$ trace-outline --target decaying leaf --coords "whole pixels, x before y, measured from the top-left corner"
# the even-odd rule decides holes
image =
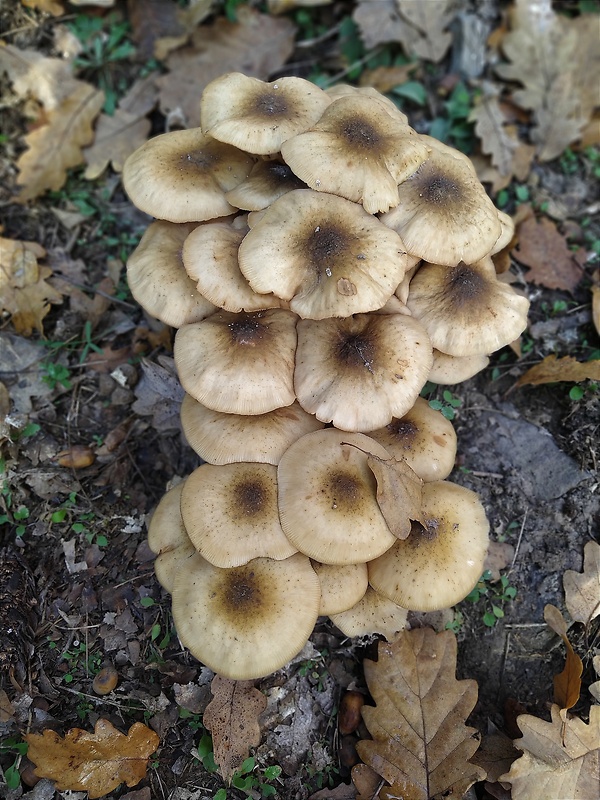
[[[388,67],[378,67],[374,69],[365,69],[361,75],[359,82],[361,86],[371,87],[384,94],[390,91],[395,87],[408,81],[411,74],[415,72],[418,66],[413,63]]]
[[[554,700],[559,706],[561,710],[572,708],[578,700],[581,692],[581,677],[583,670],[583,664],[578,655],[574,652],[567,635],[568,626],[560,610],[551,604],[547,604],[544,609],[544,619],[551,629],[561,637],[565,645],[567,654],[565,666],[562,672],[554,676]]]
[[[407,463],[393,458],[385,460],[369,453],[367,460],[367,464],[376,479],[377,487],[377,501],[383,516],[391,533],[399,539],[406,539],[411,532],[411,521],[422,521],[422,490],[423,482]]]
[[[559,382],[581,382],[585,380],[600,380],[600,360],[594,360],[586,362],[580,362],[569,356],[558,358],[554,353],[543,359],[540,363],[529,369],[516,381],[514,388],[526,385],[536,385]]]
[[[600,615],[600,544],[590,540],[584,547],[584,568],[582,573],[578,573],[572,570],[565,571],[563,578],[563,583],[565,594],[565,602],[570,615],[574,621],[582,623],[587,626],[596,616]],[[596,362],[600,366],[600,362]]]
[[[258,718],[267,705],[267,697],[254,687],[253,681],[234,681],[215,674],[211,687],[213,698],[206,708],[203,718],[204,725],[212,734],[215,761],[219,765],[220,773],[225,781],[229,782],[236,770],[238,770],[247,756],[251,747],[257,747],[260,742],[261,733]]]
[[[23,5],[27,7],[37,9],[40,11],[51,14],[53,16],[61,16],[64,12],[64,8],[62,2],[59,0],[22,0]]]
[[[75,89],[80,82],[72,75],[72,66],[68,61],[57,58],[46,57],[37,51],[28,49],[21,49],[12,45],[0,46],[0,70],[6,72],[12,84],[14,92],[20,97],[32,97],[39,101],[47,112],[57,108]]]
[[[485,777],[485,772],[468,761],[477,749],[478,743],[474,736],[475,730],[463,724],[477,700],[477,683],[472,680],[456,681],[456,637],[449,631],[437,633],[427,627],[401,632],[393,643],[379,642],[377,662],[366,660],[364,664],[366,682],[377,706],[363,706],[363,718],[374,740],[359,741],[357,748],[360,758],[399,791],[397,796],[418,800],[429,800],[447,793],[460,798],[473,783]]]
[[[159,363],[155,363],[147,359],[141,359],[142,377],[134,390],[136,398],[132,408],[135,413],[142,416],[151,414],[154,427],[158,430],[180,430],[180,406],[184,395],[184,391],[178,379],[173,359],[163,356],[158,356]]]
[[[553,289],[561,289],[573,291],[583,276],[582,269],[573,256],[573,252],[569,248],[565,236],[561,235],[552,221],[544,216],[538,221],[531,216],[518,226],[519,244],[511,253],[517,260],[529,268],[526,278],[530,282]]]
[[[62,738],[53,730],[46,730],[41,734],[28,734],[24,736],[28,744],[28,757],[36,766],[35,775],[55,781],[56,789],[87,791],[90,800],[101,797],[110,792],[123,782],[130,787],[140,782],[145,775],[149,756],[156,751],[160,740],[155,732],[141,723],[135,723],[125,736],[104,719],[98,719],[93,733],[78,729],[72,729]]]
[[[497,94],[490,90],[476,103],[469,116],[469,121],[475,122],[475,133],[481,141],[482,151],[490,156],[492,165],[496,168],[502,176],[513,175],[518,164],[516,156],[520,144],[514,128],[507,125],[507,121],[501,109]]]
[[[598,800],[598,767],[600,759],[600,706],[591,706],[589,725],[576,718],[564,718],[556,704],[551,707],[551,723],[529,715],[520,715],[516,721],[523,734],[522,738],[514,740],[514,746],[523,751],[523,755],[513,763],[509,772],[499,777],[499,781],[512,784],[512,800],[547,800],[551,798],[576,798],[580,800]]]

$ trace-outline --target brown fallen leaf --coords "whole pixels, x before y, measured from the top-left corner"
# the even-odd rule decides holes
[[[586,362],[580,362],[569,356],[558,358],[554,353],[542,359],[544,360],[528,370],[515,382],[513,389],[526,385],[536,385],[559,382],[581,382],[585,380],[600,380],[600,360],[594,360]]]
[[[492,90],[483,95],[473,108],[468,120],[475,123],[475,132],[481,142],[482,151],[490,156],[492,165],[504,176],[515,174],[516,158],[519,143],[514,126],[509,126],[499,103],[499,95]]]
[[[366,682],[377,706],[363,706],[363,718],[374,740],[362,740],[356,745],[360,757],[398,791],[397,797],[407,797],[411,800],[428,800],[446,793],[460,798],[473,783],[485,777],[485,771],[468,761],[477,749],[478,743],[474,736],[475,730],[466,726],[464,722],[477,701],[477,683],[472,680],[456,681],[456,637],[449,631],[437,633],[428,628],[418,628],[410,631],[402,631],[392,643],[379,642],[378,662],[364,661]]]
[[[523,751],[523,755],[513,762],[510,771],[499,778],[500,782],[512,784],[512,800],[548,800],[552,798],[577,798],[581,800],[598,800],[598,766],[600,755],[600,706],[591,706],[589,725],[577,718],[564,718],[556,704],[551,707],[551,723],[529,715],[520,715],[516,721],[523,734],[522,738],[514,740],[515,747]]]
[[[47,57],[35,50],[21,49],[12,45],[0,46],[0,70],[7,74],[18,97],[32,97],[39,101],[47,112],[57,108],[75,89],[80,82],[72,75],[72,65],[64,59]]]
[[[388,527],[393,535],[399,539],[406,539],[411,531],[411,521],[422,521],[422,490],[423,482],[407,463],[393,458],[386,460],[370,454],[367,459],[367,464],[376,479],[377,489],[377,502]]]
[[[130,787],[140,782],[145,776],[149,756],[156,751],[160,740],[156,733],[141,723],[135,723],[125,735],[115,729],[111,723],[101,718],[96,723],[94,733],[72,728],[63,739],[53,730],[46,730],[41,734],[28,734],[23,737],[28,742],[28,757],[36,766],[35,775],[55,781],[56,790],[76,790],[87,791],[90,800],[101,797],[110,792],[123,782]]]
[[[577,622],[581,622],[587,627],[592,620],[600,614],[600,544],[590,540],[584,547],[584,566],[582,574],[571,570],[564,571],[563,580],[563,585],[565,593],[565,603],[572,619]]]
[[[361,86],[371,87],[382,93],[386,93],[390,91],[395,87],[408,81],[412,72],[413,74],[419,67],[414,63],[410,63],[404,65],[388,67],[378,67],[374,69],[367,69],[361,75],[359,82]]]
[[[549,627],[562,638],[567,651],[565,666],[562,672],[554,676],[554,700],[562,711],[572,708],[579,699],[581,688],[581,676],[583,672],[583,664],[578,655],[574,652],[567,635],[568,626],[560,610],[551,604],[547,604],[544,609],[544,618]]]
[[[90,466],[95,460],[95,456],[94,452],[89,446],[79,445],[72,445],[69,449],[62,451],[57,454],[57,458],[59,466],[74,469],[81,469]]]
[[[258,718],[267,705],[267,697],[254,687],[253,681],[234,681],[216,674],[211,684],[213,698],[206,708],[203,717],[203,723],[212,734],[215,761],[219,766],[221,776],[228,783],[247,757],[251,747],[256,747],[260,744],[261,733]]]
[[[572,292],[583,276],[582,268],[573,257],[573,252],[569,248],[565,237],[561,235],[552,221],[544,216],[538,221],[533,216],[521,223],[518,230],[519,244],[511,253],[521,263],[529,268],[526,278],[530,282],[553,289],[563,289]]]
[[[64,8],[61,0],[22,0],[23,5],[27,7],[36,9],[43,12],[51,14],[53,16],[61,16],[64,12]]]

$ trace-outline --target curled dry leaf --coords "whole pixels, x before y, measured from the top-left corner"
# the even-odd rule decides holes
[[[517,388],[526,385],[536,385],[559,382],[580,382],[586,380],[600,380],[600,359],[586,362],[580,362],[569,356],[558,358],[553,354],[544,358],[543,361],[526,371],[516,382],[513,388]]]
[[[574,621],[582,623],[587,626],[594,618],[600,614],[600,544],[590,540],[584,547],[584,568],[582,573],[578,573],[572,570],[565,571],[563,578],[563,584],[565,592],[565,602],[570,615]]]
[[[578,655],[574,652],[567,635],[568,626],[560,610],[551,604],[547,604],[544,609],[544,618],[549,627],[563,639],[567,653],[565,666],[562,672],[554,676],[554,700],[562,710],[572,708],[578,700],[581,692],[581,677],[583,670],[583,664]]]
[[[423,482],[406,462],[390,458],[385,460],[374,455],[370,454],[367,459],[367,463],[376,480],[377,486],[377,502],[388,527],[393,535],[399,539],[406,539],[411,531],[411,520],[423,522],[422,517],[422,492]]]
[[[142,723],[135,723],[125,736],[104,719],[98,719],[93,733],[78,729],[72,729],[62,738],[53,730],[46,730],[41,734],[30,734],[23,736],[28,744],[28,757],[36,766],[35,775],[55,781],[56,790],[87,791],[90,800],[101,797],[110,792],[123,782],[130,787],[140,782],[146,774],[148,758],[159,746],[159,736]]]

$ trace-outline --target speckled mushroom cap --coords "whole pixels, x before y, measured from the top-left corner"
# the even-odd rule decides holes
[[[297,551],[284,534],[279,520],[277,498],[277,468],[271,464],[245,463],[236,463],[221,466],[202,464],[187,479],[181,495],[181,515],[188,535],[196,550],[210,563],[223,568],[240,566],[255,558],[264,557],[280,560],[287,558]]]
[[[462,356],[464,357],[451,356],[436,349],[433,349],[433,365],[429,376],[429,380],[440,385],[453,385],[469,379],[489,365],[489,357],[484,354],[479,354],[471,356]]]
[[[351,637],[381,634],[390,642],[396,634],[406,627],[407,615],[407,609],[401,607],[386,597],[382,596],[369,586],[361,599],[351,608],[343,612],[330,615],[331,620],[345,635]]]
[[[394,418],[386,427],[370,432],[371,437],[382,444],[389,453],[398,460],[405,460],[418,476],[425,481],[443,480],[448,477],[454,466],[457,448],[457,437],[451,422],[438,411],[432,408],[424,398],[418,397],[413,406],[402,418]]]
[[[296,315],[282,309],[271,309],[265,311],[235,314],[221,311],[196,324],[183,326],[177,333],[174,346],[175,363],[182,386],[194,399],[213,410],[237,414],[263,414],[278,408],[290,405],[294,402],[293,375],[296,346]]]
[[[324,564],[313,560],[312,565],[319,578],[321,589],[321,600],[319,615],[327,616],[347,610],[359,602],[367,590],[368,584],[368,573],[366,563],[343,565],[336,565]]]
[[[429,374],[432,364],[432,351],[429,339],[422,325],[416,320],[404,314],[361,314],[339,320],[301,320],[298,324],[298,344],[294,382],[296,395],[301,406],[324,422],[331,422],[340,429],[366,432],[388,425],[394,416],[401,417],[412,407]]]
[[[133,296],[136,300],[150,315],[171,326],[177,328],[184,324],[198,322],[216,311],[216,307],[200,293],[185,271],[181,255],[183,243],[192,230],[196,227],[196,223],[186,223],[178,224],[160,220],[152,223],[145,232],[138,246],[127,261],[127,282]]]
[[[309,81],[295,77],[284,77],[270,83],[238,73],[229,73],[208,84],[201,97],[201,126],[203,131],[218,140],[254,154],[272,154],[280,151],[282,143],[291,137],[311,127],[320,117],[331,101],[323,91]]]
[[[381,216],[381,221],[399,233],[409,253],[430,262],[452,266],[460,262],[473,263],[489,254],[502,230],[497,211],[475,174],[463,160],[437,150],[431,150],[429,158],[406,180],[398,187],[399,201],[397,206]]]
[[[148,546],[157,556],[154,563],[155,572],[158,581],[165,590],[172,594],[175,576],[182,566],[196,551],[186,532],[180,510],[180,502],[183,486],[182,482],[170,490],[162,497],[151,518],[148,528]]]
[[[286,535],[299,551],[324,564],[355,564],[367,561],[391,547],[395,539],[389,530],[377,503],[375,479],[367,463],[368,454],[372,453],[382,458],[390,457],[382,446],[362,434],[346,433],[330,428],[305,435],[291,446],[282,457],[278,467],[279,509],[282,526]]]
[[[526,327],[529,302],[526,298],[516,293],[512,287],[498,280],[491,258],[487,257],[476,263],[469,265],[461,263],[454,267],[423,263],[411,281],[407,303],[414,317],[422,323],[428,333],[434,348],[453,356],[467,356],[489,354],[517,339]]]
[[[366,213],[361,206],[336,196],[301,189],[289,192],[275,201],[252,227],[239,248],[239,265],[254,291],[260,294],[271,293],[290,302],[290,309],[303,318],[320,319],[331,317],[344,317],[380,308],[391,296],[402,279],[408,262],[401,239],[372,215]]]
[[[258,558],[241,567],[223,569],[213,566],[196,553],[189,561],[186,570],[178,573],[173,591],[173,617],[179,638],[193,655],[218,674],[233,680],[253,680],[267,675],[282,667],[304,647],[317,620],[320,598],[320,586],[318,578],[306,556],[296,554],[282,561]]]
[[[132,202],[141,210],[157,218],[179,223],[208,220],[228,215],[236,210],[225,200],[225,194],[248,176],[254,161],[248,154],[206,136],[198,129],[189,129],[159,135],[149,140],[128,157],[123,167],[123,185]]]
[[[372,87],[357,87],[346,84],[336,84],[325,89],[326,94],[330,97],[332,101],[347,96],[367,96],[380,102],[388,113],[398,119],[405,124],[408,124],[408,117],[395,105],[393,101]]]
[[[296,175],[313,189],[334,194],[363,205],[366,211],[372,214],[397,206],[399,200],[397,186],[416,170],[428,158],[429,148],[421,142],[415,131],[397,117],[390,115],[378,98],[349,95],[336,100],[327,108],[318,122],[309,130],[286,141],[281,148],[282,157]]]
[[[481,576],[488,545],[489,524],[483,507],[476,493],[447,481],[435,481],[423,485],[423,519],[425,524],[413,523],[411,534],[405,540],[398,540],[390,550],[368,564],[369,582],[377,592],[408,609],[426,611],[448,608],[463,599],[473,588]]]
[[[292,443],[305,434],[323,428],[324,424],[303,410],[297,402],[285,407],[276,409],[265,414],[251,415],[226,414],[208,409],[186,393],[181,406],[181,421],[183,430],[188,443],[203,460],[212,464],[224,464],[238,462],[262,462],[276,465],[285,451]]]
[[[278,198],[289,191],[307,187],[294,173],[289,166],[276,160],[261,160],[254,165],[247,179],[241,183],[227,194],[227,200],[233,205],[241,209],[252,211],[258,211],[266,208]]]

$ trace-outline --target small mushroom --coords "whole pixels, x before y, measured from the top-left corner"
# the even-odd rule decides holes
[[[407,615],[407,609],[400,606],[377,592],[370,585],[363,596],[356,605],[343,612],[329,615],[332,621],[346,636],[353,637],[381,634],[390,642],[395,635],[406,627]]]
[[[324,564],[317,561],[312,561],[312,566],[319,578],[321,589],[321,600],[319,615],[329,616],[349,609],[359,602],[367,590],[368,584],[368,573],[366,563],[339,565]]]
[[[267,208],[279,197],[286,193],[295,189],[306,188],[305,184],[294,174],[289,166],[276,160],[264,160],[256,163],[252,169],[247,179],[241,183],[227,194],[227,200],[233,205],[241,209],[252,211],[257,211]]]
[[[471,356],[452,356],[435,349],[433,351],[433,365],[429,376],[429,380],[440,385],[453,385],[469,379],[487,367],[490,360],[486,354],[479,354]]]
[[[161,585],[167,592],[172,593],[175,576],[177,572],[195,551],[184,526],[180,510],[181,495],[184,483],[181,482],[170,490],[162,497],[151,518],[148,528],[148,546],[157,556],[154,563],[154,567],[157,579]]]

